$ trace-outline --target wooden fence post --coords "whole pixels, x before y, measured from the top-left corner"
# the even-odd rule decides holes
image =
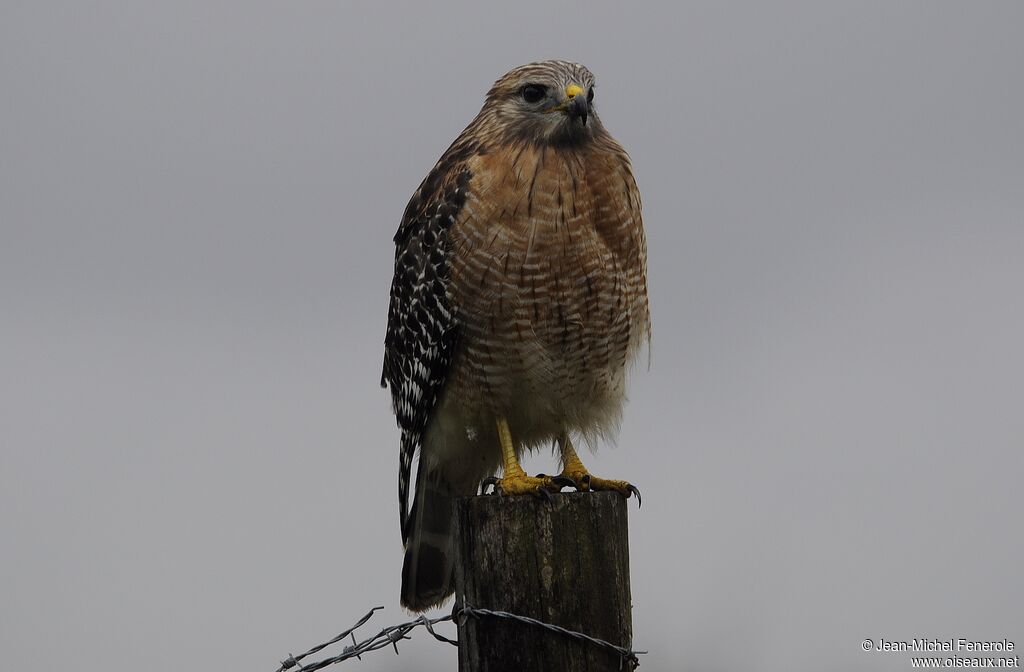
[[[556,493],[549,502],[535,497],[478,496],[460,499],[456,504],[456,601],[475,607],[510,612],[574,630],[629,649],[632,637],[626,498],[614,492]],[[603,672],[620,670],[620,657],[614,653],[529,624],[493,617],[469,617],[458,628],[460,672],[525,672],[546,670]]]

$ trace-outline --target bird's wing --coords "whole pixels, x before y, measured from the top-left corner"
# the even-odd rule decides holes
[[[399,466],[399,492],[400,518],[403,542],[408,539],[411,466],[435,406],[446,381],[458,338],[458,318],[448,296],[450,246],[448,234],[450,227],[457,221],[466,198],[472,176],[466,162],[478,149],[477,144],[459,139],[448,149],[414,194],[406,209],[394,240],[396,248],[381,384],[390,387],[394,411],[402,431]]]

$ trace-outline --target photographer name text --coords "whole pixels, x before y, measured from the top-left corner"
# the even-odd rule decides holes
[[[879,651],[950,652],[1009,652],[1015,649],[1014,642],[1006,639],[991,641],[978,641],[961,638],[940,639],[936,638],[916,638],[908,641],[894,640],[887,640],[879,637],[873,650]]]

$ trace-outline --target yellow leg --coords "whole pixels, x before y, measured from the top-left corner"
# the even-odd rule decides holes
[[[605,479],[592,476],[580,459],[567,435],[563,435],[559,441],[562,455],[563,469],[560,475],[573,481],[579,491],[613,490],[628,498],[634,493],[640,503],[640,491],[626,480]]]
[[[510,428],[506,419],[500,416],[496,421],[498,436],[502,452],[503,468],[503,473],[506,478],[520,478],[526,475],[519,462],[515,450]]]
[[[528,476],[520,464],[515,451],[515,447],[507,420],[500,416],[496,421],[498,435],[501,446],[503,466],[503,477],[499,479],[493,477],[485,480],[484,485],[493,484],[497,492],[507,495],[513,495],[532,494],[540,496],[549,496],[551,492],[557,492],[568,483],[564,478],[541,475],[534,477]]]

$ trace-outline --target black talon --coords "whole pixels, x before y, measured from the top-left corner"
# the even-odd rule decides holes
[[[553,500],[552,494],[545,488],[541,487],[536,490],[539,497],[545,500],[546,503],[551,503]]]
[[[483,494],[487,494],[487,486],[494,486],[491,494],[495,494],[497,491],[497,487],[499,482],[498,478],[492,475],[484,479],[482,483],[482,490]]]
[[[591,474],[586,474],[581,478],[580,483],[582,487],[582,491],[589,491],[591,488]]]
[[[569,487],[578,488],[576,482],[572,479],[568,477],[564,476],[556,476],[551,479],[553,483],[561,487]]]
[[[641,495],[640,490],[634,485],[630,484],[628,487],[628,491],[636,496],[638,503],[638,508],[642,507]]]

